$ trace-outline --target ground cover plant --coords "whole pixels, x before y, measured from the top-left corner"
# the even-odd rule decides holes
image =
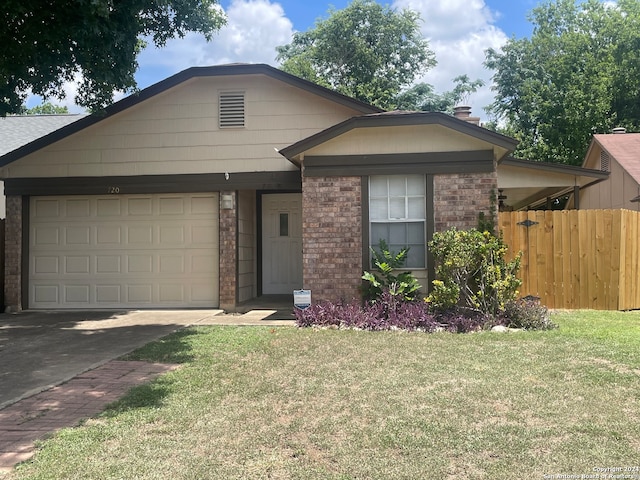
[[[434,234],[428,248],[435,260],[435,276],[431,291],[426,297],[420,298],[420,284],[411,271],[404,271],[408,248],[393,253],[384,240],[380,240],[377,248],[372,248],[372,270],[363,273],[362,301],[319,302],[303,311],[296,311],[297,326],[314,326],[376,330],[400,329],[414,331],[434,332],[443,330],[463,333],[501,326],[530,330],[555,328],[547,309],[537,301],[518,299],[520,280],[516,277],[520,266],[520,254],[510,261],[506,260],[507,246],[502,239],[489,231],[476,229],[462,230],[453,228]],[[490,223],[482,215],[479,220],[480,225]]]
[[[640,313],[580,311],[552,315],[560,329],[502,334],[484,331],[471,335],[433,334],[283,327],[200,327],[180,331],[136,352],[128,358],[181,363],[180,369],[135,389],[101,415],[41,443],[35,458],[6,475],[7,480],[40,479],[203,479],[341,479],[436,478],[495,479],[538,478],[594,474],[596,468],[635,468],[640,455]]]

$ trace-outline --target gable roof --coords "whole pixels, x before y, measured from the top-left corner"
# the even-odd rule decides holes
[[[31,141],[12,151],[0,153],[0,168],[16,160],[125,110],[180,84],[194,78],[239,75],[265,75],[360,112],[366,114],[382,112],[379,108],[365,103],[285,72],[265,64],[247,64],[238,63],[233,64],[199,67],[191,67],[161,81],[108,106],[102,111],[91,114],[73,123],[52,131]]]
[[[402,126],[411,125],[428,125],[432,124],[444,126],[495,145],[502,147],[509,151],[513,151],[517,145],[517,141],[511,138],[486,129],[471,123],[440,112],[390,111],[392,112],[381,112],[353,117],[282,149],[280,153],[288,159],[295,162],[294,157],[312,148],[357,128]]]
[[[624,168],[634,180],[640,184],[640,133],[631,133],[617,134],[595,134],[592,139],[595,142]],[[586,158],[588,158],[590,152],[588,152]],[[589,150],[592,150],[592,145]]]
[[[87,115],[81,114],[63,114],[55,115],[23,115],[7,116],[0,119],[0,157],[1,157],[39,138],[63,127],[79,120]]]

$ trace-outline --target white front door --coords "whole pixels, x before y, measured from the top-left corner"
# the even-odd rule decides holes
[[[288,193],[286,194],[265,194],[262,198],[262,236],[263,240],[262,257],[262,294],[291,294],[293,289],[302,289],[302,198],[300,193]]]

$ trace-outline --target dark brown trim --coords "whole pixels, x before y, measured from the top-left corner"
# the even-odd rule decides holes
[[[294,157],[316,146],[326,142],[351,130],[359,128],[386,127],[417,125],[441,125],[459,132],[501,147],[511,151],[515,150],[518,143],[515,139],[505,136],[443,113],[435,112],[417,112],[405,113],[391,112],[385,113],[373,114],[351,118],[280,150],[281,154],[295,163]]]
[[[383,112],[379,108],[346,96],[273,67],[265,64],[232,64],[226,65],[199,67],[191,67],[161,81],[110,105],[102,111],[92,114],[29,143],[11,152],[0,158],[0,168],[16,160],[112,116],[168,90],[178,85],[194,78],[236,75],[265,75],[365,114]]]
[[[432,289],[432,282],[435,278],[435,260],[432,253],[428,247],[428,243],[432,240],[435,230],[435,219],[434,196],[434,175],[426,175],[426,210],[427,214],[426,221],[426,249],[427,285],[424,286],[428,294]]]
[[[428,243],[432,240],[435,229],[434,190],[434,175],[427,174],[425,177],[425,187],[426,185],[425,198],[426,215],[425,222],[426,231],[425,233],[426,237],[425,247],[426,253],[427,285],[423,285],[429,293],[432,288],[432,281],[435,277],[435,271],[434,258],[428,247]],[[369,193],[368,188],[369,180],[369,176],[361,176],[362,188],[362,195],[361,197],[363,230],[362,228],[363,256],[363,270],[368,270],[372,268],[370,264],[371,258],[369,251],[370,237],[369,232],[370,228],[369,207]]]
[[[22,227],[21,238],[22,242],[21,251],[21,306],[23,310],[29,309],[29,272],[30,274],[29,264],[30,250],[29,252],[30,228],[30,196],[22,196]]]
[[[262,264],[263,248],[263,231],[262,198],[264,194],[269,192],[259,191],[256,194],[256,233],[257,237],[256,242],[256,249],[257,253],[256,258],[256,262],[257,288],[256,292],[258,297],[262,296],[263,286],[263,268]]]
[[[370,240],[370,228],[369,221],[370,223],[369,206],[369,176],[361,176],[361,194],[362,216],[362,267],[363,271],[369,270],[371,267],[370,263],[371,257],[369,248]]]
[[[508,157],[499,162],[499,165],[518,167],[537,170],[548,171],[555,173],[577,176],[583,176],[601,179],[605,179],[609,177],[609,172],[570,165],[534,161],[512,158],[514,157]]]
[[[304,158],[304,167],[305,175],[312,177],[329,176],[350,176],[356,174],[364,175],[415,174],[478,173],[494,172],[493,152],[489,150],[478,150],[476,151],[415,153],[397,154],[355,155],[333,156],[309,156]]]
[[[290,190],[301,191],[302,186],[300,172],[296,171],[270,172],[231,173],[227,181],[224,173],[172,175],[129,176],[107,177],[10,178],[5,180],[5,195],[97,195],[120,194],[177,193],[189,193],[231,190],[271,190],[275,191]]]

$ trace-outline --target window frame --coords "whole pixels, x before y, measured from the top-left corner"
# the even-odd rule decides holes
[[[417,270],[427,269],[428,263],[426,246],[428,231],[427,219],[428,215],[428,204],[427,199],[429,190],[427,176],[423,174],[402,174],[398,175],[370,175],[367,180],[368,200],[368,248],[376,247],[379,239],[374,239],[372,234],[373,224],[388,225],[397,225],[422,224],[422,242],[418,243],[409,243],[409,231],[405,233],[405,243],[403,248],[409,247],[411,249],[419,246],[425,250],[421,254],[421,266],[407,265],[406,269]],[[387,202],[386,211],[386,218],[375,218],[374,211],[372,204],[374,200],[379,200],[385,198]],[[392,199],[404,198],[404,215],[400,217],[392,217]],[[383,178],[386,180],[386,196],[374,195],[372,186],[375,180]],[[393,194],[390,183],[394,179],[404,178],[404,195]],[[411,217],[410,199],[420,199],[422,217]],[[421,179],[421,192],[418,194],[410,192],[409,181],[411,177]]]

